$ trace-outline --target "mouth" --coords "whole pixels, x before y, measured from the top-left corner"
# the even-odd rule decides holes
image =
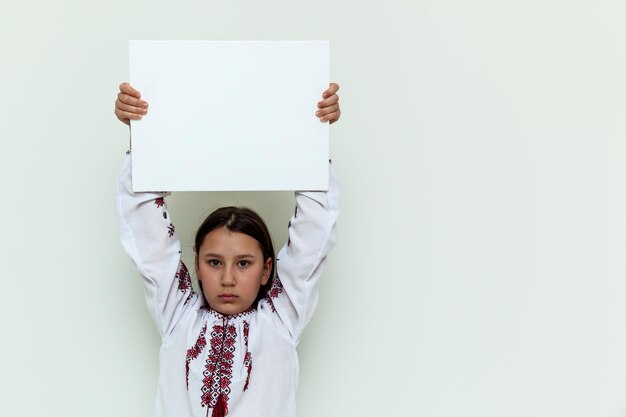
[[[220,295],[219,296],[218,298],[224,302],[231,302],[235,301],[238,297],[239,296],[232,294],[229,293]]]

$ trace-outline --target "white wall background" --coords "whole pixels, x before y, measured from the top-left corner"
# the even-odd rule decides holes
[[[626,4],[621,0],[498,0],[266,1],[34,1],[0,0],[0,120],[2,197],[0,321],[0,416],[150,417],[157,377],[158,338],[144,304],[140,282],[118,242],[113,190],[129,132],[112,114],[117,85],[127,79],[127,39],[330,39],[332,78],[341,83],[342,120],[332,127],[332,153],[344,190],[340,242],[329,263],[318,311],[301,345],[300,417],[460,416],[469,417],[626,417],[626,18]],[[281,245],[292,204],[288,193],[206,194],[180,193],[169,202],[189,258],[194,228],[211,209],[226,203],[249,204],[265,215]]]

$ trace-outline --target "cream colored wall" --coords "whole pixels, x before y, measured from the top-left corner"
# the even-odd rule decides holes
[[[4,1],[0,2],[0,118],[3,238],[0,248],[3,282],[0,294],[0,416],[150,417],[156,384],[159,341],[144,304],[141,283],[119,244],[113,197],[115,178],[128,142],[128,130],[112,116],[116,86],[127,78],[127,39],[330,39],[332,79],[341,83],[342,120],[332,127],[332,154],[344,188],[340,241],[329,262],[318,312],[301,344],[300,417],[460,416],[473,417],[617,417],[626,414],[626,167],[626,25],[626,5],[620,0],[438,1],[198,1]],[[282,244],[293,201],[287,193],[207,194],[180,193],[169,203],[189,259],[193,230],[208,211],[224,203],[248,204],[259,209],[273,228],[277,242]]]

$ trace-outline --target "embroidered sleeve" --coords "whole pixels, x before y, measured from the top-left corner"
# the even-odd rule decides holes
[[[170,334],[185,312],[191,308],[196,308],[198,299],[192,289],[190,274],[181,259],[180,245],[164,199],[170,193],[133,193],[131,185],[131,156],[127,155],[118,183],[116,201],[120,224],[121,240],[123,247],[132,259],[144,281],[145,295],[149,310],[162,336]]]
[[[334,245],[336,236],[336,222],[339,212],[339,187],[334,170],[330,166],[330,189],[326,192],[296,192],[296,208],[289,224],[288,242],[277,255],[277,272],[265,301],[269,308],[278,315],[280,320],[287,328],[293,340],[297,343],[305,326],[308,324],[317,304],[318,296],[317,285],[325,263],[327,255]]]

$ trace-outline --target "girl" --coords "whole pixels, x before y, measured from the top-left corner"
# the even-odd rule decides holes
[[[180,417],[291,417],[295,416],[295,392],[298,380],[297,344],[317,305],[317,282],[321,275],[326,256],[335,242],[335,225],[339,210],[337,180],[330,167],[330,189],[326,192],[296,192],[296,208],[289,224],[289,240],[276,257],[266,225],[256,213],[246,208],[224,207],[210,214],[198,229],[195,240],[195,270],[201,289],[200,295],[193,291],[189,271],[181,260],[181,249],[163,198],[170,193],[133,193],[131,186],[131,163],[128,155],[117,187],[117,202],[123,246],[133,260],[144,280],[147,304],[161,336],[160,371],[155,411],[155,416]],[[125,83],[120,86],[115,113],[126,125],[146,114],[147,104],[131,86]],[[332,124],[340,115],[336,84],[331,84],[318,104],[317,117]]]

